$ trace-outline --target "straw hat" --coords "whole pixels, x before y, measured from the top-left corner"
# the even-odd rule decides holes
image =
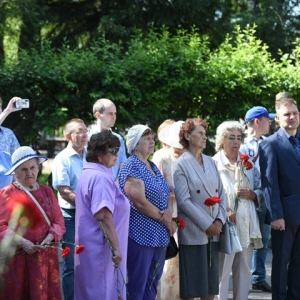
[[[21,165],[29,160],[36,158],[38,159],[38,163],[40,164],[47,160],[47,157],[43,156],[37,155],[31,147],[25,146],[21,146],[23,147],[20,147],[14,151],[11,157],[12,167],[5,175],[10,175]]]

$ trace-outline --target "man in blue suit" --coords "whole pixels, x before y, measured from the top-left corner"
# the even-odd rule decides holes
[[[285,300],[300,299],[300,286],[299,282],[300,274],[300,134],[297,130],[299,123],[299,113],[296,101],[290,98],[283,98],[275,102],[277,116],[276,118],[280,125],[280,129],[272,135],[260,143],[260,165],[262,186],[265,196],[266,205],[268,210],[271,223],[272,249],[273,255],[271,283],[272,281],[272,300]]]

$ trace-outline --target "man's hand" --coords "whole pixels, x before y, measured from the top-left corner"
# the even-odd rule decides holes
[[[15,102],[16,102],[22,98],[19,97],[13,97],[9,102],[7,106],[4,111],[8,113],[8,114],[12,112],[22,110],[22,107],[18,108],[15,107]]]
[[[276,219],[278,220],[271,221],[271,228],[275,230],[279,230],[281,231],[285,230],[285,221],[282,217],[281,219]]]

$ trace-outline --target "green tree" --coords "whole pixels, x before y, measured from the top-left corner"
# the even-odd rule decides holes
[[[295,44],[291,55],[281,54],[281,61],[277,62],[272,57],[267,46],[255,37],[255,28],[247,27],[244,31],[237,27],[233,36],[228,36],[222,45],[216,50],[211,50],[207,38],[201,37],[197,31],[187,32],[181,29],[173,36],[166,28],[160,31],[152,30],[146,35],[140,30],[135,33],[124,51],[123,43],[112,43],[103,38],[88,48],[73,50],[67,44],[59,51],[46,43],[38,50],[20,51],[18,60],[1,68],[0,86],[3,100],[8,99],[15,95],[31,99],[31,108],[11,115],[4,125],[14,129],[22,144],[33,144],[37,141],[40,131],[44,130],[51,134],[68,120],[74,117],[80,117],[90,124],[93,120],[92,105],[97,98],[107,97],[116,103],[119,112],[116,130],[124,134],[127,128],[138,123],[147,124],[155,130],[164,119],[171,118],[184,120],[188,117],[204,117],[209,124],[209,134],[213,135],[217,126],[224,120],[243,118],[246,111],[253,105],[262,105],[273,111],[275,94],[282,90],[287,90],[295,97],[299,96],[299,40]]]

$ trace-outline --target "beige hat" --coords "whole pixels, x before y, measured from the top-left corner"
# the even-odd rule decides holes
[[[276,95],[275,100],[278,101],[283,98],[291,98],[291,96],[289,92],[281,92],[277,94]]]
[[[158,139],[165,144],[166,144],[171,147],[181,149],[184,147],[179,143],[179,134],[181,127],[184,122],[185,121],[178,121],[166,127],[165,127],[160,131],[158,135]]]

